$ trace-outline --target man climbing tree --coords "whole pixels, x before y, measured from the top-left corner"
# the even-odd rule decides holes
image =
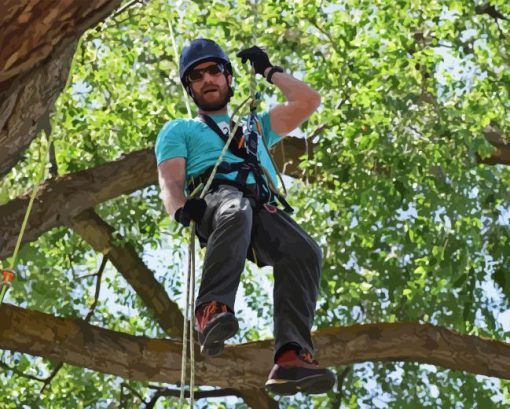
[[[299,391],[310,393],[324,393],[333,387],[335,379],[331,371],[319,367],[312,355],[314,349],[310,335],[319,287],[322,251],[311,237],[298,226],[286,212],[276,207],[277,199],[282,202],[287,213],[292,209],[275,189],[276,171],[266,150],[306,120],[320,105],[320,95],[303,82],[284,72],[282,68],[271,64],[267,53],[256,46],[237,53],[243,62],[250,61],[256,73],[263,76],[284,94],[287,101],[258,116],[254,112],[245,126],[234,124],[229,115],[228,104],[233,93],[231,85],[233,72],[229,58],[215,41],[200,38],[193,41],[182,50],[179,71],[181,82],[197,106],[199,116],[195,119],[178,119],[168,122],[159,133],[156,145],[156,152],[162,198],[167,212],[184,226],[189,226],[191,219],[197,223],[197,233],[207,247],[195,314],[201,352],[207,356],[217,356],[224,350],[224,341],[235,335],[239,327],[234,312],[235,296],[247,257],[261,266],[269,265],[274,267],[274,313],[275,363],[266,382],[267,389],[279,394],[293,394]],[[236,131],[211,186],[204,198],[190,197],[190,193],[207,180],[224,147],[230,131]]]

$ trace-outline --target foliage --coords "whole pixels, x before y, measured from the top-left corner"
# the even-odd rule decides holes
[[[322,108],[301,127],[309,135],[323,123],[327,127],[317,136],[314,157],[300,164],[310,182],[295,181],[291,190],[292,203],[298,210],[296,219],[318,240],[326,254],[316,321],[317,328],[358,323],[408,320],[434,323],[466,333],[504,340],[509,335],[498,316],[509,308],[510,287],[509,218],[509,172],[506,167],[481,165],[476,158],[490,156],[493,150],[482,134],[488,124],[510,136],[509,95],[510,22],[479,12],[482,2],[401,0],[292,1],[267,0],[256,5],[243,1],[154,1],[132,9],[86,32],[78,50],[70,87],[62,93],[51,119],[60,175],[70,173],[116,159],[125,153],[153,146],[159,130],[167,120],[187,115],[169,33],[173,28],[179,45],[199,35],[216,39],[230,54],[255,42],[265,47],[273,60],[321,92]],[[343,388],[325,396],[280,398],[284,407],[348,407],[440,407],[444,408],[509,407],[510,395],[508,382],[411,363],[373,363],[354,366],[343,381]],[[101,257],[70,230],[59,228],[23,248],[19,269],[22,275],[9,294],[11,302],[57,315],[85,317],[93,299],[95,276],[79,278],[97,271]],[[182,284],[186,238],[167,218],[154,186],[98,206],[97,212],[137,249],[165,286],[171,298],[183,305]],[[38,393],[41,383],[5,371],[0,380],[11,394],[0,394],[0,407],[21,407],[72,407],[77,400],[82,407],[117,407],[122,380],[65,365],[41,397]],[[93,324],[134,334],[164,336],[124,280],[109,265]],[[271,336],[271,271],[247,269],[239,299],[242,328],[236,342],[259,339]],[[38,142],[34,142],[22,163],[5,178],[0,190],[0,201],[5,202],[31,187],[39,158]],[[15,354],[3,354],[3,361],[27,373],[49,373],[52,363]],[[235,77],[234,106],[248,93],[249,79],[243,66],[233,58]],[[273,88],[259,80],[267,108],[282,97]],[[139,407],[141,399],[125,388],[124,407]],[[504,15],[510,17],[510,3],[500,0],[490,2]],[[132,382],[130,387],[142,396],[150,396],[148,385]],[[210,400],[207,407],[224,407],[225,400]],[[160,400],[160,407],[172,407],[172,400]]]

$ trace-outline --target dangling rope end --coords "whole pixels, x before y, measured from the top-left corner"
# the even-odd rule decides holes
[[[13,270],[7,269],[3,269],[2,272],[2,280],[0,283],[0,304],[2,303],[6,293],[7,293],[8,288],[12,286],[12,282],[15,277],[15,273]]]

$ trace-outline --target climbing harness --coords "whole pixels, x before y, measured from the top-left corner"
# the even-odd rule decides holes
[[[292,214],[293,210],[283,195],[276,189],[269,173],[261,164],[258,157],[258,142],[259,136],[262,132],[262,127],[256,111],[256,107],[261,94],[257,92],[253,102],[250,107],[250,114],[247,121],[247,134],[246,138],[240,126],[237,129],[232,141],[227,148],[236,156],[242,160],[242,162],[231,163],[227,162],[221,162],[217,169],[217,173],[224,174],[237,171],[237,175],[234,181],[223,179],[214,179],[212,183],[214,188],[222,184],[229,184],[235,186],[240,190],[248,197],[253,197],[259,208],[263,206],[267,209],[271,209],[271,213],[275,212],[273,204],[278,200],[284,207],[284,211]],[[206,115],[200,115],[200,119],[208,125],[227,145],[228,135],[222,131],[213,119]],[[200,175],[191,178],[190,187],[193,190],[197,184],[209,178],[210,174],[210,168]],[[253,174],[255,181],[253,192],[247,188],[247,180],[250,172]],[[231,120],[231,128],[236,128],[235,122]]]

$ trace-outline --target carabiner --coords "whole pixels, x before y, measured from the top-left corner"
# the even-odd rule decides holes
[[[269,213],[273,214],[277,213],[277,207],[273,205],[266,203],[264,203],[263,206]]]

